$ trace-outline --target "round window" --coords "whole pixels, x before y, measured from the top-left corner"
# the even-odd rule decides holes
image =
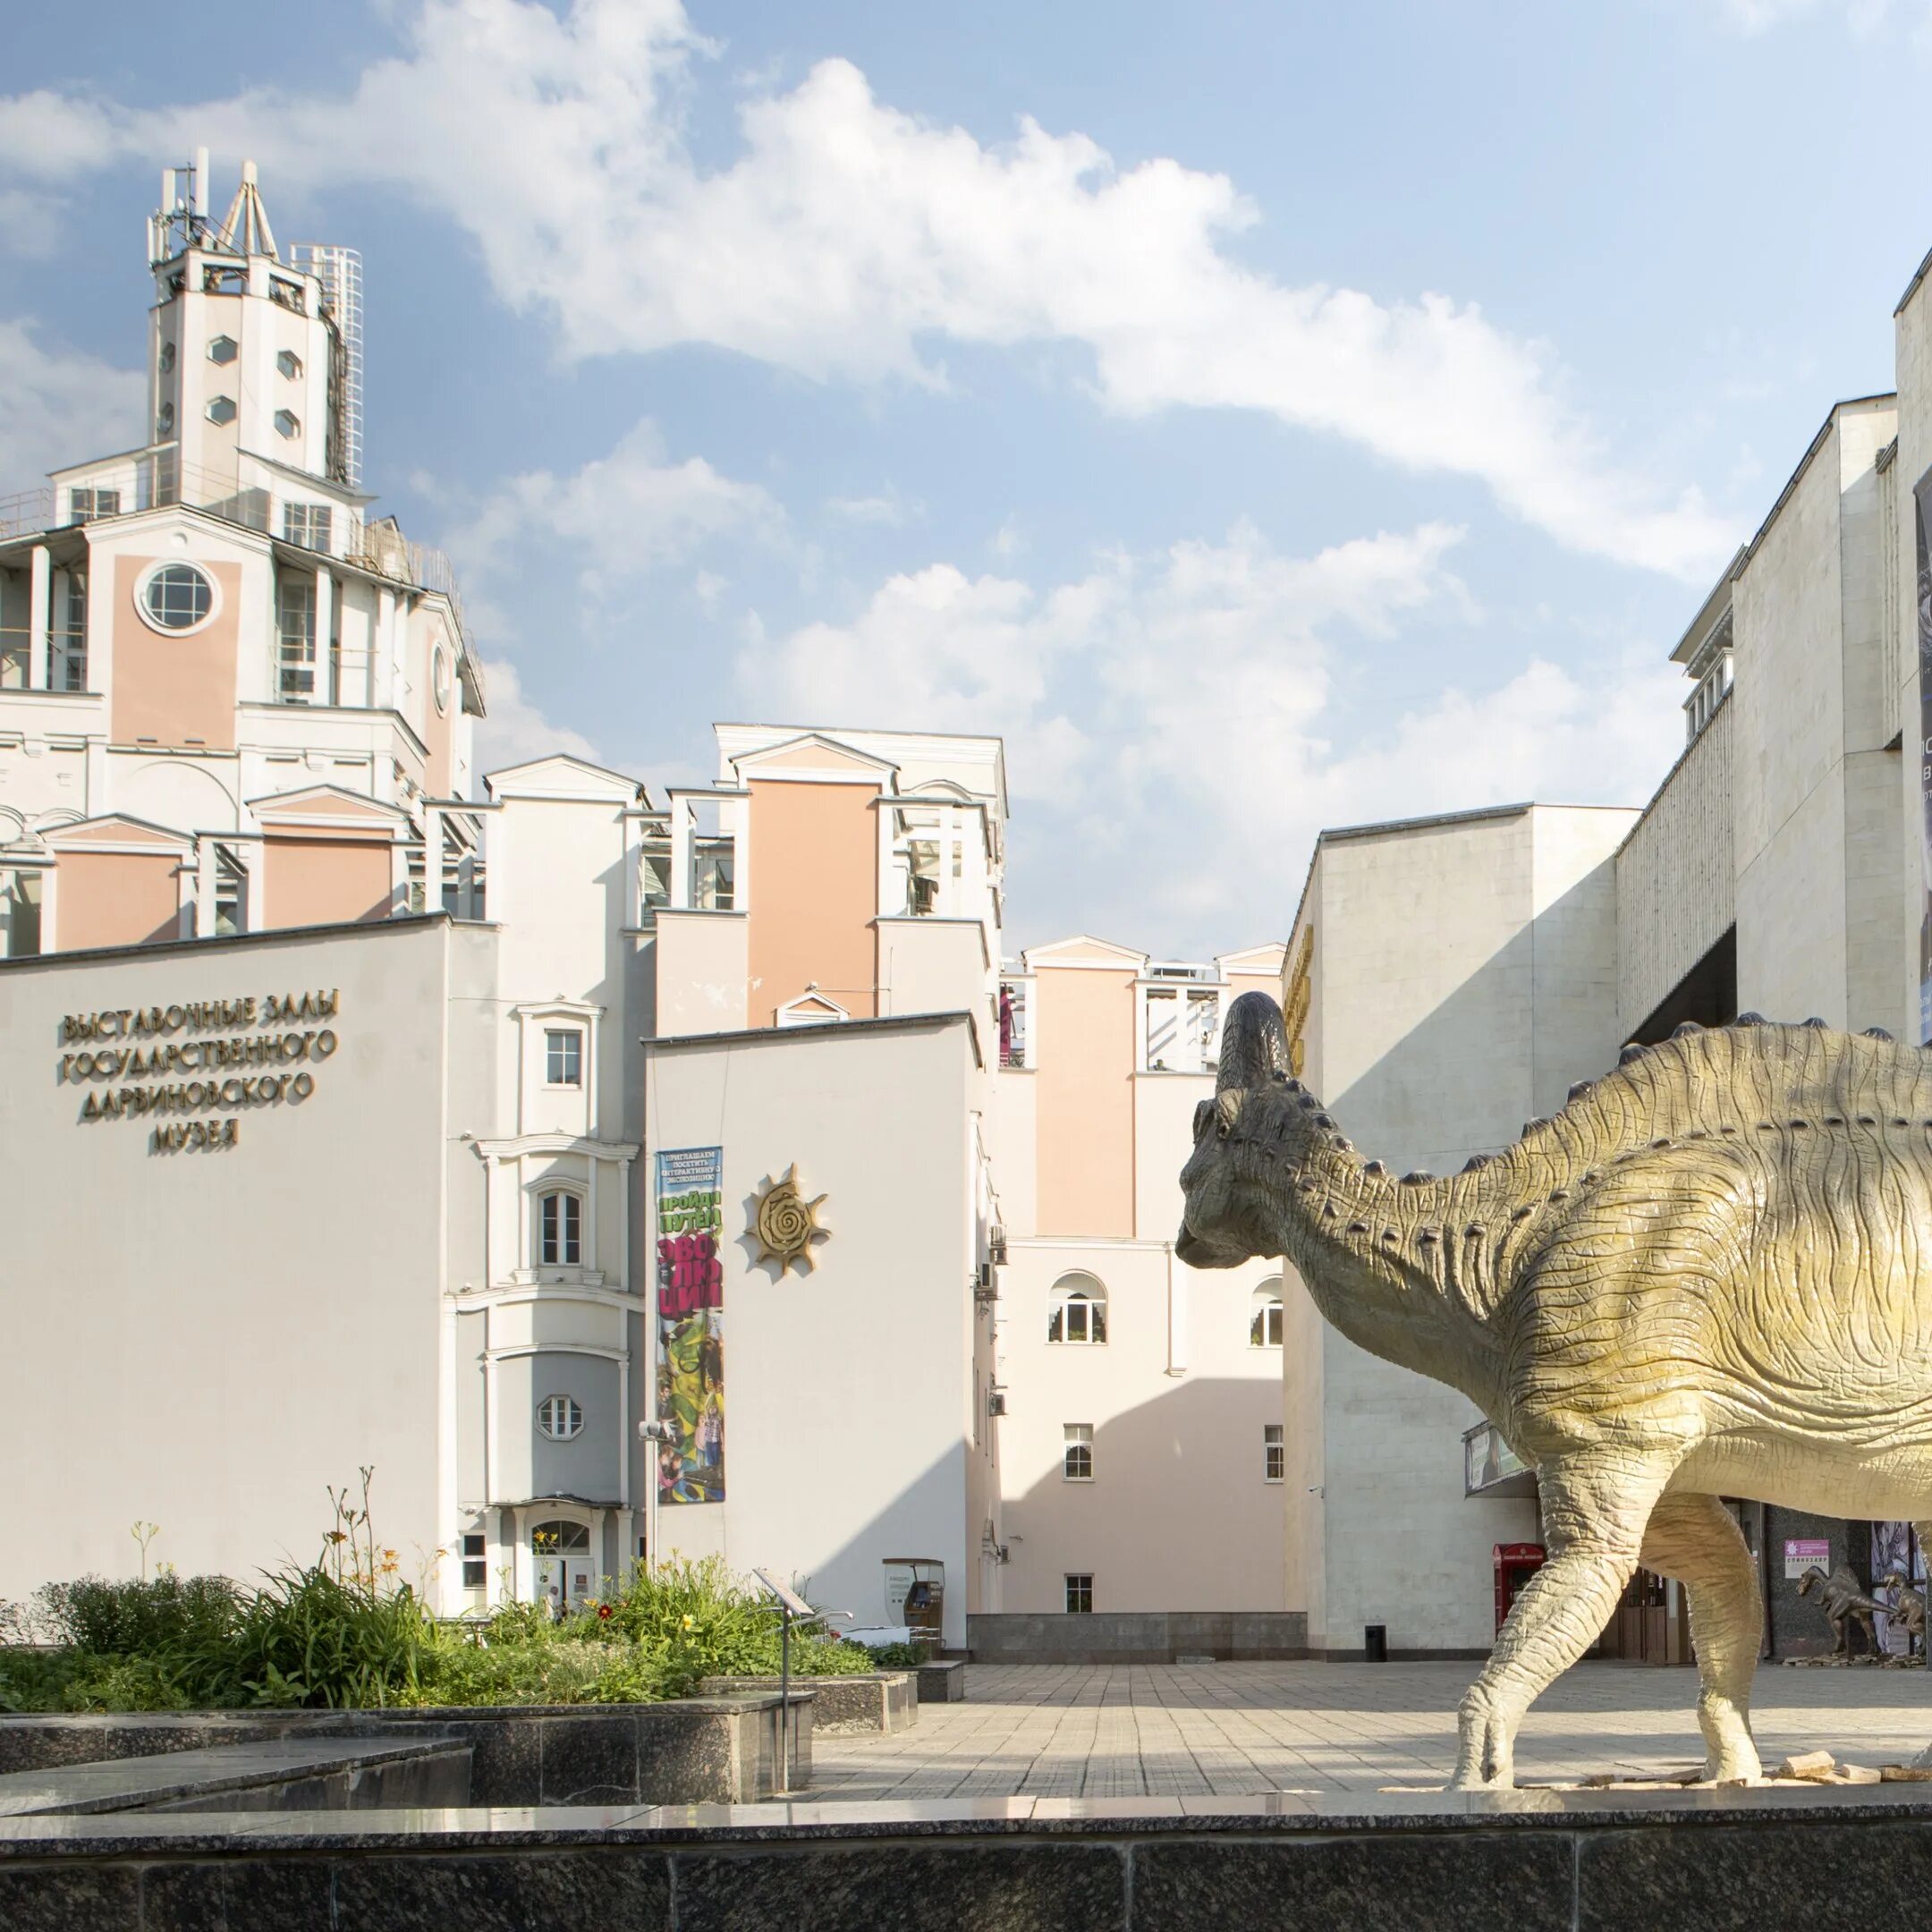
[[[562,1394],[553,1394],[543,1399],[537,1410],[537,1425],[540,1433],[552,1440],[566,1441],[573,1438],[582,1431],[584,1418],[580,1406],[572,1397]]]
[[[166,341],[162,343],[159,354],[159,366],[161,373],[165,374],[172,372],[175,366],[176,357],[176,348],[174,341]]]
[[[174,402],[164,401],[158,407],[157,418],[157,432],[164,438],[173,433],[175,421],[175,407]]]
[[[199,627],[212,614],[216,601],[215,589],[209,579],[192,564],[175,563],[163,565],[150,572],[142,587],[140,602],[142,614],[153,627],[172,631],[187,631]]]
[[[451,696],[451,674],[448,651],[439,645],[432,655],[432,691],[438,714],[446,712]]]

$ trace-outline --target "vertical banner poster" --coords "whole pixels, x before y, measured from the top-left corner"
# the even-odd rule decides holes
[[[724,1500],[724,1408],[722,1289],[722,1148],[712,1148],[659,1151],[656,1157],[657,1268],[657,1416],[674,1426],[674,1438],[658,1445],[657,1489],[662,1504],[718,1503]]]
[[[1915,597],[1919,711],[1919,762],[1922,900],[1919,951],[1920,1045],[1932,1045],[1932,552],[1928,552],[1928,498],[1932,493],[1932,470],[1928,470],[1915,486]]]

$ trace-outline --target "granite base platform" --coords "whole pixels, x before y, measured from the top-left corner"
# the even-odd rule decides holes
[[[911,1674],[899,1672],[792,1679],[792,1690],[807,1690],[813,1696],[811,1729],[815,1737],[872,1733],[889,1734],[903,1732],[917,1724],[919,1697]],[[781,1685],[776,1675],[708,1678],[699,1688],[707,1697],[774,1696]]]
[[[153,1932],[273,1925],[277,1932],[394,1932],[435,1923],[485,1932],[568,1922],[696,1932],[752,1926],[809,1932],[903,1926],[927,1932],[1760,1932],[1828,1901],[1854,1900],[1858,1924],[1918,1925],[1932,1876],[1932,1807],[1920,1786],[1845,1790],[1450,1794],[1129,1801],[1031,1799],[921,1804],[839,1802],[727,1807],[420,1810],[303,1816],[65,1818],[0,1820],[0,1923],[21,1932],[68,1932],[104,1926]]]
[[[470,1802],[487,1806],[750,1802],[776,1790],[779,1699],[774,1691],[642,1704],[242,1713],[0,1716],[0,1774],[286,1740],[419,1741],[433,1734],[470,1752]],[[788,1741],[792,1791],[810,1788],[813,1692],[794,1688]]]

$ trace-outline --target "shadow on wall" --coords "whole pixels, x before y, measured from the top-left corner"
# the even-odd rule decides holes
[[[818,1608],[850,1613],[852,1624],[877,1625],[886,1620],[884,1562],[887,1557],[931,1557],[945,1563],[945,1617],[949,1643],[962,1643],[967,1599],[967,1565],[979,1562],[980,1524],[967,1521],[966,1458],[974,1451],[962,1443],[913,1477],[859,1529],[835,1540],[815,1534],[812,1522],[826,1514],[822,1488],[838,1489],[849,1480],[837,1452],[814,1446],[809,1428],[801,1433],[798,1454],[791,1465],[798,1492],[783,1497],[763,1499],[758,1513],[771,1529],[733,1528],[724,1560],[741,1575],[761,1568],[780,1580],[799,1580]],[[682,1506],[662,1506],[658,1517],[658,1537],[667,1555],[714,1547],[710,1538],[693,1530],[681,1541],[679,1524]],[[728,1487],[726,1506],[743,1521],[748,1507],[731,1496]],[[835,1632],[851,1625],[835,1615],[826,1626]]]
[[[1490,953],[1470,961],[1467,974],[1439,1003],[1346,1085],[1335,1089],[1324,1069],[1322,1100],[1365,1158],[1380,1158],[1396,1173],[1419,1166],[1436,1172],[1454,1172],[1472,1153],[1498,1151],[1517,1139],[1526,1120],[1560,1109],[1570,1083],[1599,1077],[1615,1066],[1621,1046],[1614,975],[1614,901],[1606,898],[1606,865],[1573,887]],[[1590,965],[1604,976],[1594,989],[1579,986],[1576,970]]]
[[[1156,1398],[1093,1427],[1091,1480],[1067,1480],[1062,1461],[1003,1508],[1002,1534],[1013,1558],[1001,1577],[1002,1611],[1056,1614],[1066,1609],[1066,1576],[1092,1575],[1092,1606],[1097,1612],[1267,1611],[1283,1609],[1285,1533],[1284,1484],[1267,1480],[1266,1427],[1284,1421],[1279,1376],[1266,1379],[1203,1378],[1177,1382]],[[1087,1351],[1068,1350],[1053,1394],[1036,1382],[1032,1401],[1058,1401],[1065,1413],[1027,1419],[1030,1430],[1058,1436],[1063,1425],[1091,1421],[1092,1411],[1081,1413],[1080,1369]]]

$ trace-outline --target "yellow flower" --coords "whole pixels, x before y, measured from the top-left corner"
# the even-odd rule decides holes
[[[682,1618],[682,1627],[687,1630],[694,1628],[695,1621],[693,1616],[687,1614]]]

